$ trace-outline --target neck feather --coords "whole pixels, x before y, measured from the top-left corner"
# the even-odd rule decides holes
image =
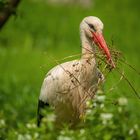
[[[86,36],[84,32],[81,32],[81,36],[82,50],[82,58],[87,58],[87,59],[91,57],[93,57],[94,48],[96,47],[92,46],[92,43],[90,39]]]

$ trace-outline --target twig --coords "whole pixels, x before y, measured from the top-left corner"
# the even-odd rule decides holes
[[[132,85],[128,79],[129,78],[125,78],[127,77],[122,73],[119,71],[119,68],[116,68],[116,70],[119,74],[123,76],[123,77],[127,82],[130,87],[131,87],[135,94],[138,98],[139,100],[140,98],[140,96]]]
[[[139,75],[140,75],[140,72],[134,68],[134,67],[124,60],[123,59],[119,59],[120,61],[128,66],[133,70]]]
[[[17,7],[20,2],[20,0],[11,0],[7,2],[6,6],[3,7],[0,12],[0,30],[2,28],[11,15],[15,12],[15,8]]]

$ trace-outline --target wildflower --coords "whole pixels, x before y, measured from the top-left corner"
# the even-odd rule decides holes
[[[93,102],[93,107],[96,107],[97,105],[96,101],[94,104]]]
[[[32,139],[31,135],[27,134],[25,134],[25,138],[24,136],[25,140],[32,140]]]
[[[85,129],[81,129],[80,132],[80,134],[84,134],[85,133]]]
[[[92,110],[91,109],[87,109],[86,112],[87,116],[89,114],[91,114]]]
[[[108,124],[108,120],[109,122],[113,116],[113,114],[109,113],[101,113],[100,118],[101,116],[102,122],[104,125]]]
[[[36,124],[27,123],[26,126],[27,128],[31,129],[32,128],[36,128]]]
[[[54,122],[56,118],[55,114],[49,114],[47,117],[47,121],[52,122]]]
[[[34,138],[38,138],[39,137],[39,133],[35,132],[34,134]]]
[[[100,108],[104,108],[104,104],[102,104],[101,103]]]
[[[133,135],[134,131],[134,129],[130,129],[129,131],[129,135]]]
[[[67,136],[60,136],[62,135],[58,136],[58,139],[56,140],[71,140],[73,139]]]
[[[103,95],[99,96],[97,96],[97,100],[100,102],[104,102],[105,100],[105,96]]]
[[[31,135],[27,134],[24,135],[20,134],[18,136],[18,140],[32,140],[32,139]]]
[[[121,106],[123,106],[127,105],[128,102],[126,98],[122,97],[118,99],[118,104]]]
[[[100,117],[101,117],[102,120],[110,120],[113,116],[113,114],[109,113],[101,113]]]
[[[24,140],[24,136],[20,134],[19,133],[17,140]]]
[[[5,121],[6,120],[2,119],[0,121],[0,127],[6,126],[5,125]]]

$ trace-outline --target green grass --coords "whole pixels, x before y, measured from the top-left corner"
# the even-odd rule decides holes
[[[6,124],[5,128],[0,126],[0,130],[6,129],[8,133],[8,139],[15,139],[14,132],[23,133],[28,133],[32,134],[31,130],[26,130],[25,124],[26,124],[32,120],[34,121],[36,117],[37,102],[42,82],[45,75],[49,69],[56,65],[52,58],[59,59],[73,54],[80,53],[81,51],[79,35],[79,24],[84,16],[94,15],[100,17],[104,23],[105,27],[103,32],[107,42],[111,43],[111,39],[113,38],[116,49],[121,50],[127,61],[139,70],[140,66],[139,62],[140,58],[139,51],[140,53],[140,42],[139,38],[140,34],[139,15],[140,17],[139,6],[139,1],[135,0],[111,1],[95,1],[94,6],[89,9],[85,9],[76,5],[72,7],[70,6],[52,6],[43,1],[24,0],[20,4],[17,13],[18,17],[11,17],[10,19],[0,33],[0,114],[0,118],[5,120]],[[128,121],[124,120],[124,123],[128,123],[129,128],[125,128],[125,130],[130,129],[132,125],[139,124],[140,112],[139,113],[140,102],[134,94],[132,90],[124,79],[117,86],[111,93],[107,90],[120,78],[115,78],[119,75],[115,71],[109,75],[105,83],[104,87],[106,94],[106,112],[111,112],[116,115],[118,107],[111,104],[120,97],[126,97],[128,100],[128,105],[125,107],[128,112]],[[140,81],[140,77],[133,71],[129,67],[122,65],[121,69],[124,69],[126,75],[139,93],[140,93],[139,85]],[[82,139],[78,135],[79,129],[76,133],[65,130],[64,132],[66,136]],[[86,123],[84,128],[85,136],[90,138],[91,140],[90,133],[93,135],[92,130],[94,127],[90,126],[91,130],[90,132]],[[96,132],[99,136],[94,138],[98,138],[103,136],[98,132],[104,130],[103,126],[98,129],[98,124],[95,123]],[[122,124],[113,120],[117,127],[116,130],[124,126]],[[116,132],[115,131],[111,131],[112,135],[101,138],[107,140]],[[6,134],[1,130],[0,138],[5,138]],[[49,131],[50,133],[46,135],[46,138],[52,138],[51,131]],[[122,120],[121,116],[117,115],[117,121]],[[41,132],[37,129],[32,131],[40,132],[45,137],[45,133]],[[91,121],[101,122],[93,117]],[[122,133],[122,135],[127,138],[127,133]],[[121,134],[118,130],[116,138]],[[110,129],[107,129],[106,134],[110,132]],[[135,135],[137,139],[140,135],[140,134]],[[54,135],[54,139],[58,136]]]

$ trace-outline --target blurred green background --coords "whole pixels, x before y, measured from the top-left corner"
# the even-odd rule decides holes
[[[122,52],[128,62],[140,71],[140,13],[139,6],[140,2],[137,0],[95,0],[91,6],[87,8],[81,6],[77,4],[65,5],[50,4],[47,0],[23,0],[19,5],[17,11],[17,16],[12,16],[0,32],[0,117],[1,121],[0,126],[0,138],[3,139],[7,138],[10,139],[20,138],[17,133],[32,133],[30,130],[26,131],[26,123],[31,121],[35,122],[38,98],[42,82],[45,75],[49,69],[56,65],[55,61],[52,59],[60,59],[70,55],[79,53],[81,52],[79,32],[79,25],[82,19],[86,16],[90,16],[90,15],[99,17],[104,22],[104,36],[109,44],[113,38],[116,49]],[[118,135],[122,135],[122,138],[113,137],[114,131],[110,135],[112,136],[105,137],[101,134],[94,138],[109,139],[140,139],[139,125],[140,111],[139,112],[140,104],[140,100],[135,95],[125,80],[123,80],[117,85],[113,91],[109,92],[107,91],[113,84],[117,82],[120,77],[115,71],[109,75],[105,82],[104,87],[107,103],[106,112],[110,112],[117,116],[121,123],[116,122],[116,125],[119,125],[117,130],[125,124],[126,128],[120,128],[127,131],[121,134],[121,130]],[[124,70],[125,75],[131,82],[139,94],[140,78],[139,76],[135,71],[131,70],[127,65],[122,65],[121,69]],[[117,110],[118,106],[112,105],[112,102],[117,100],[121,97],[125,98],[129,101],[125,108],[127,111],[126,115],[127,121],[121,120],[122,116],[118,114]],[[131,136],[129,133],[131,129],[136,123],[138,130]],[[68,132],[68,140],[72,139],[72,136]],[[57,136],[53,139],[65,139]],[[43,139],[52,139],[51,136]],[[103,125],[96,123],[95,128],[99,125]],[[111,132],[109,128],[106,132],[107,133]],[[76,133],[75,137],[79,138]],[[4,121],[4,125],[2,125],[2,121]],[[90,136],[89,139],[93,139]],[[86,132],[86,125],[85,130]]]

